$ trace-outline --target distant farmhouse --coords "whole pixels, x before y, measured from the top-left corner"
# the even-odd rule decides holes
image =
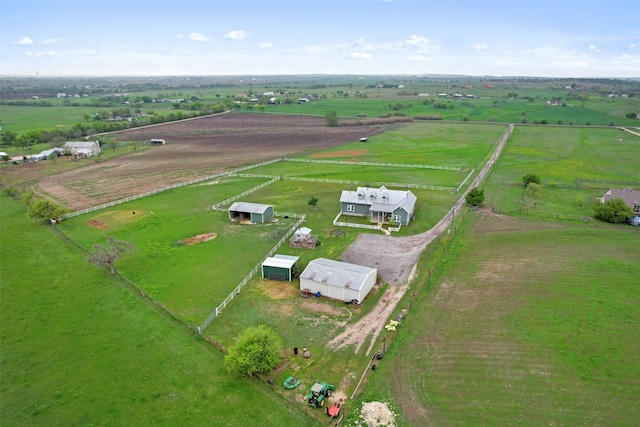
[[[75,142],[71,141],[64,144],[63,149],[67,152],[74,156],[86,157],[99,155],[102,151],[100,145],[98,141],[81,141]]]
[[[408,225],[413,216],[417,198],[410,190],[404,191],[390,190],[383,186],[378,189],[366,187],[360,187],[355,191],[343,191],[340,199],[341,207],[341,213],[345,215],[369,217],[372,222],[380,223],[387,223],[392,219],[397,224]]]
[[[635,215],[640,214],[640,191],[637,191],[632,188],[620,189],[615,189],[613,188],[606,191],[600,199],[601,202],[604,203],[614,198],[620,198],[624,201],[626,205],[630,207]]]

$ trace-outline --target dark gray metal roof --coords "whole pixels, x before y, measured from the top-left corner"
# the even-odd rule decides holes
[[[342,191],[341,197],[340,201],[344,203],[361,204],[369,205],[371,210],[378,212],[394,212],[398,207],[402,207],[407,213],[412,213],[417,199],[415,195],[409,190],[404,191],[394,190],[390,190],[383,186],[379,188],[358,187],[356,191]]]

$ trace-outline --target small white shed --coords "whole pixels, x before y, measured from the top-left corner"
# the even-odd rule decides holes
[[[319,258],[310,262],[300,276],[300,289],[310,292],[314,294],[345,301],[356,299],[359,301],[363,301],[376,283],[377,279],[377,269],[323,258]]]

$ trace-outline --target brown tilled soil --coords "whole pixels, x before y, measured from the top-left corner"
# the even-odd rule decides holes
[[[329,128],[322,117],[239,113],[229,113],[136,129],[115,133],[110,136],[125,141],[144,141],[154,138],[164,138],[168,144],[40,179],[37,190],[73,210],[77,210],[217,173],[239,166],[336,146],[382,132],[381,127],[371,126],[343,127]]]

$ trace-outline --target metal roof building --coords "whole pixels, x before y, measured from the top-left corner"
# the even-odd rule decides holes
[[[366,297],[376,283],[377,279],[377,269],[323,258],[319,258],[310,262],[300,276],[300,289],[308,291],[315,294],[319,292],[321,296],[325,296],[346,301],[354,299],[361,301]]]
[[[243,202],[234,202],[229,208],[229,219],[236,222],[264,223],[270,219],[273,215],[274,210],[272,205]]]
[[[264,260],[262,264],[262,278],[266,278],[271,280],[292,281],[292,280],[296,273],[296,264],[300,257],[296,256],[284,255],[277,254],[272,257],[269,257]]]

